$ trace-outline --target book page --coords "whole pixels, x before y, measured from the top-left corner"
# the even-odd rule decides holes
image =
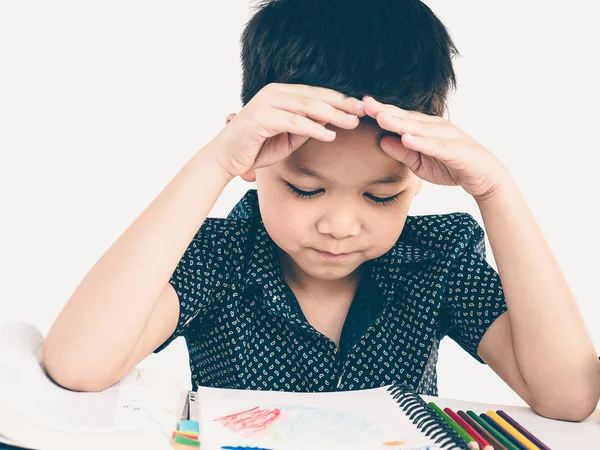
[[[234,449],[247,446],[262,449],[287,450],[304,449],[366,449],[421,450],[438,448],[420,431],[404,413],[386,387],[356,391],[324,393],[298,393],[267,391],[233,390],[199,387],[198,391],[201,447],[205,450],[228,448]]]
[[[16,445],[14,442],[7,437],[1,434],[0,435],[0,443],[5,444],[12,445]]]
[[[46,428],[77,433],[112,433],[120,431],[140,431],[159,432],[167,436],[175,429],[180,412],[181,388],[171,377],[151,368],[144,369],[136,368],[116,384],[101,392],[74,392],[62,387],[49,378],[41,362],[41,345],[43,341],[41,334],[30,324],[9,324],[0,330],[0,407],[13,411]],[[0,433],[10,436],[9,430],[3,430],[0,423]]]
[[[23,322],[16,322],[3,325],[0,329],[0,389],[16,381],[20,372],[27,366],[35,363],[39,364],[42,360],[41,353],[41,348],[43,341],[43,335],[33,326]]]

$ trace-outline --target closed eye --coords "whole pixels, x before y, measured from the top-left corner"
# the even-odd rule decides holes
[[[306,199],[311,198],[319,194],[323,189],[308,192],[299,189],[289,183],[286,182],[287,187],[289,192],[290,192],[297,197]],[[389,205],[397,202],[399,197],[400,193],[390,197],[380,198],[367,193],[364,194],[378,205]]]

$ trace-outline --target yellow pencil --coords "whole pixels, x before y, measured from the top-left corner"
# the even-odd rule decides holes
[[[529,450],[542,450],[534,444],[527,438],[515,428],[495,412],[489,409],[486,414],[499,425],[509,433],[524,446]]]

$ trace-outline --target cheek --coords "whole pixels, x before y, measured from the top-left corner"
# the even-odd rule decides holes
[[[374,240],[377,244],[377,247],[388,249],[392,247],[399,237],[402,231],[405,217],[396,217],[385,219],[381,218],[373,223],[370,229]]]
[[[286,196],[286,193],[279,190],[271,190],[265,195],[259,195],[259,201],[261,214],[265,227],[271,238],[279,247],[285,250],[291,250],[295,243],[301,240],[302,230],[305,225],[306,215],[303,215],[296,204]]]
[[[267,229],[272,236],[276,236],[280,239],[288,239],[296,234],[299,226],[298,222],[293,220],[293,212],[288,209],[287,211],[285,207],[279,207],[275,207],[270,209],[269,215],[263,216],[263,220]]]
[[[374,253],[371,257],[377,257],[383,255],[392,248],[400,236],[404,227],[410,203],[405,200],[401,201],[392,208],[383,207],[384,211],[378,210],[378,213],[372,215],[368,223],[369,236]]]

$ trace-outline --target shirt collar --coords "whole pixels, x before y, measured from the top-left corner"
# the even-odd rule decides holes
[[[284,287],[284,281],[276,251],[276,245],[266,230],[261,216],[256,189],[250,189],[234,207],[227,216],[228,219],[251,219],[251,227],[249,231],[250,245],[243,282],[246,287],[260,287],[263,291],[265,300],[272,309],[289,317],[295,316],[298,312],[289,303],[280,301]],[[400,237],[390,250],[380,257],[365,262],[368,268],[365,272],[383,289],[382,294],[398,292],[395,285],[399,282],[398,272],[403,265],[420,263],[436,259],[439,255],[416,237],[412,230],[411,223],[416,218],[408,216]]]
[[[258,289],[262,291],[262,299],[271,310],[289,319],[295,319],[300,322],[301,313],[288,302],[281,301],[285,296],[284,290],[285,284],[276,252],[276,245],[272,240],[265,227],[259,209],[257,192],[254,188],[247,192],[228,214],[227,219],[248,219],[250,223],[248,233],[248,247],[245,252],[246,268],[242,273],[243,279],[242,281],[245,289]]]

